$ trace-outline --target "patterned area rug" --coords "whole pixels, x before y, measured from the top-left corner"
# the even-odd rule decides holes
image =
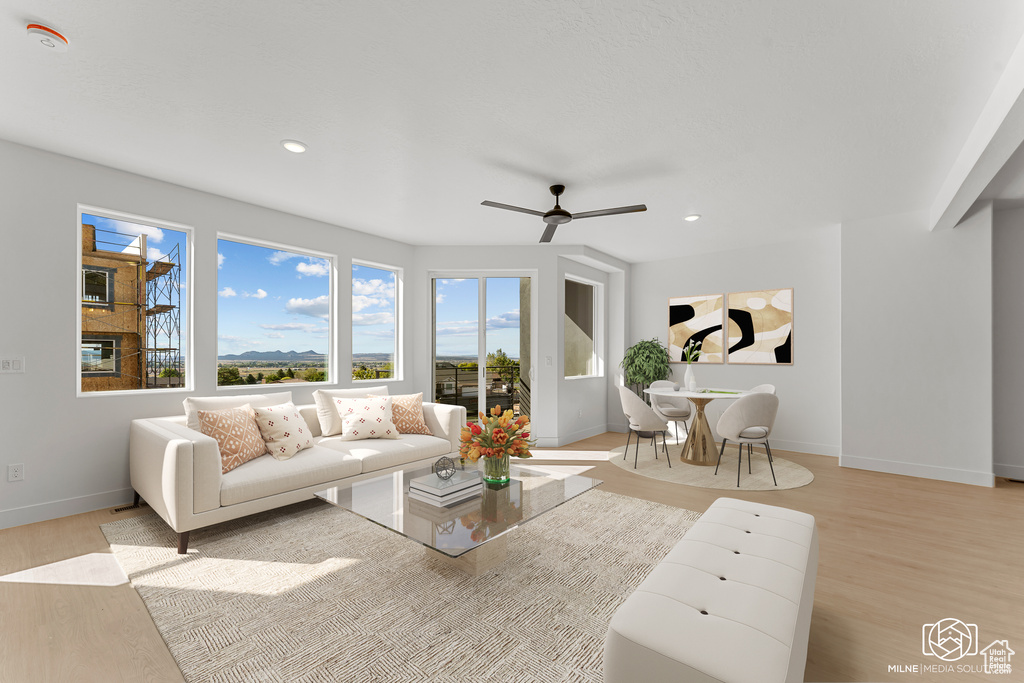
[[[775,456],[773,462],[776,485],[765,453],[754,450],[749,473],[746,455],[740,469],[740,480],[737,488],[737,449],[735,444],[728,444],[716,476],[714,466],[696,466],[680,462],[681,444],[674,445],[670,442],[667,447],[673,463],[670,470],[659,437],[657,457],[650,442],[640,444],[638,457],[635,457],[636,442],[635,437],[624,460],[624,447],[619,447],[610,451],[609,460],[620,468],[648,477],[703,488],[735,490],[755,490],[762,491],[798,488],[810,484],[815,477],[807,468]],[[634,460],[638,466],[634,470]]]
[[[595,490],[588,492],[511,532],[507,561],[488,574],[473,578],[425,556],[423,547],[381,527],[316,500],[193,532],[188,556],[176,554],[176,535],[154,514],[102,525],[111,548],[144,602],[187,681],[283,681],[303,683],[322,681],[601,681],[603,640],[613,612],[699,517],[698,513]]]

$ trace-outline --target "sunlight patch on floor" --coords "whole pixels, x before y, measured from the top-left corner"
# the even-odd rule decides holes
[[[0,582],[90,586],[114,586],[127,583],[128,579],[113,555],[108,553],[92,553],[77,557],[1,576]]]
[[[607,461],[609,456],[609,451],[558,450],[548,449],[536,449],[530,449],[533,456],[530,460],[571,460],[594,461]],[[516,458],[515,462],[522,462]]]

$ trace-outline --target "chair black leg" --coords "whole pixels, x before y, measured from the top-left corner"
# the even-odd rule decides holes
[[[772,457],[768,443],[768,442],[767,438],[765,442],[766,451],[768,454],[768,458],[770,462],[772,458]]]
[[[727,440],[723,438],[722,446],[720,450],[720,454],[716,465],[715,476],[717,474],[724,451],[725,445]]]
[[[624,457],[623,459],[625,460],[628,453],[628,448],[632,434],[632,429],[627,430],[627,441],[624,452]]]
[[[748,474],[751,474],[751,463],[752,445],[748,443],[747,445],[748,463]]]
[[[775,477],[772,458],[770,448],[768,445],[767,439],[765,443],[766,451],[768,455],[769,463],[773,478],[773,481],[776,487],[777,485],[777,481]]]
[[[743,448],[743,444],[738,442],[738,447],[739,451],[738,453],[739,459],[738,463],[737,480],[737,487],[741,486],[740,485],[740,480],[742,460]]]
[[[658,459],[658,454],[656,442],[656,438],[657,432],[652,432],[652,447],[653,447],[656,460]]]
[[[638,432],[638,437],[636,443],[635,456],[634,469],[638,468],[637,467],[638,459],[638,455],[640,436]]]
[[[671,462],[671,457],[668,455],[666,437],[667,439],[667,431],[662,431],[663,439],[663,447],[665,450],[667,460],[670,468],[672,467]]]

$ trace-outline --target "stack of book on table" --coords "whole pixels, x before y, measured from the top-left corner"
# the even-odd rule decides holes
[[[477,471],[466,471],[458,470],[449,480],[442,479],[435,474],[426,475],[410,480],[408,498],[439,506],[448,506],[453,504],[481,494],[483,488],[481,474]]]

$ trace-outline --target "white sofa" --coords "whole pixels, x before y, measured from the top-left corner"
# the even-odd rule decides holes
[[[179,536],[178,553],[186,553],[190,531],[312,498],[318,490],[434,461],[441,456],[458,457],[460,428],[467,422],[465,407],[423,402],[424,420],[433,435],[404,434],[400,439],[345,441],[336,436],[322,437],[316,404],[296,406],[314,435],[314,445],[281,462],[265,454],[222,475],[221,458],[216,440],[186,426],[186,415],[132,420],[130,438],[130,477],[137,501],[142,497]],[[250,402],[253,396],[228,397],[222,402],[240,405]],[[268,395],[276,402],[290,401],[290,393]]]
[[[722,498],[716,500],[662,561],[616,611],[610,623],[604,649],[604,680],[608,683],[643,681],[647,683],[803,683],[818,559],[818,540],[814,517],[798,511],[741,500]]]

